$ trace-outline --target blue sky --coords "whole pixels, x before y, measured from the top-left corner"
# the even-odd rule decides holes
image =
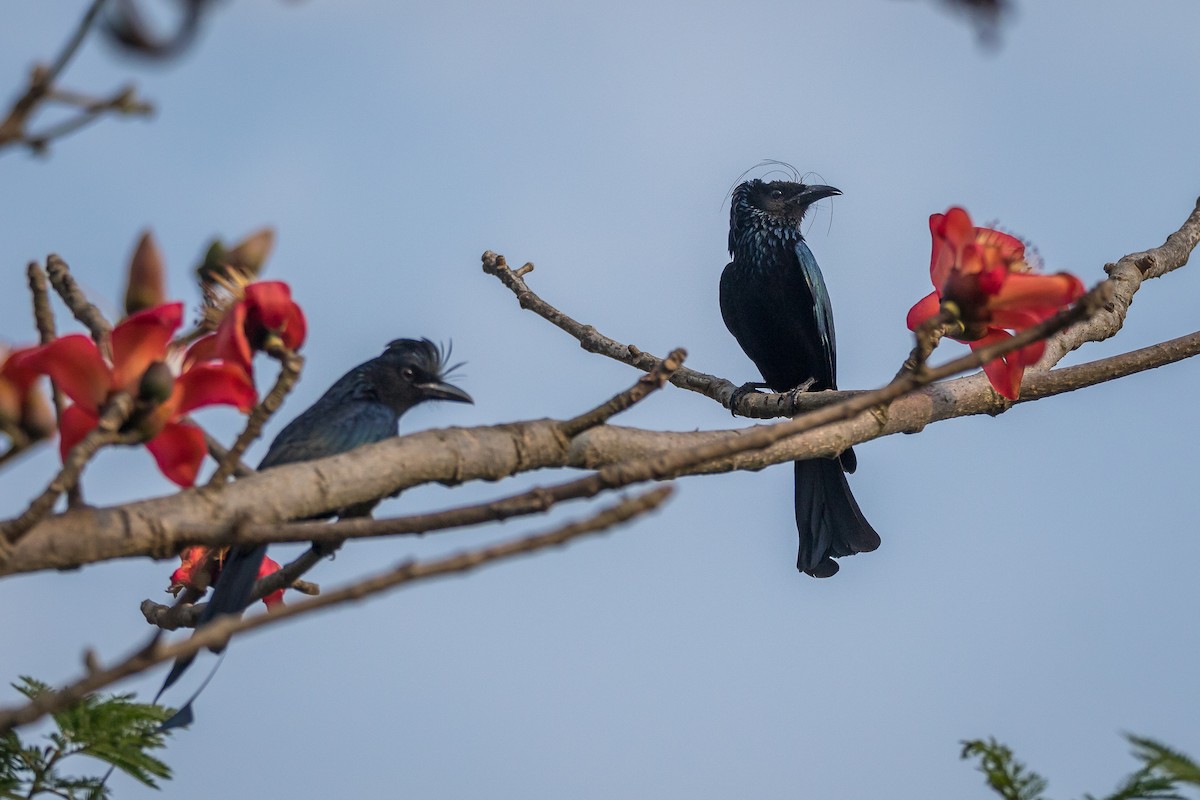
[[[165,66],[131,62],[92,40],[67,75],[68,85],[102,92],[131,78],[160,108],[153,121],[106,121],[56,146],[48,160],[11,152],[0,157],[0,338],[30,339],[23,265],[58,251],[104,308],[117,308],[123,267],[141,228],[152,226],[171,265],[174,294],[197,303],[186,276],[212,234],[234,239],[266,223],[280,234],[269,276],[289,280],[311,324],[304,379],[268,432],[272,434],[347,369],[402,335],[453,341],[474,406],[425,406],[404,417],[403,430],[574,415],[633,381],[631,369],[585,353],[478,269],[484,249],[538,264],[530,285],[569,314],[654,353],[685,345],[691,366],[741,382],[757,376],[719,320],[716,283],[726,260],[727,192],[739,174],[766,158],[784,160],[845,192],[815,210],[808,235],[834,299],[843,387],[883,384],[909,350],[904,313],[928,288],[928,214],[957,204],[1034,242],[1047,266],[1097,281],[1107,260],[1157,244],[1185,218],[1199,192],[1196,3],[1022,2],[997,51],[979,47],[969,28],[931,3],[861,0],[832,3],[447,3],[425,8],[364,0],[291,4],[245,1],[219,4],[191,52]],[[207,798],[226,780],[232,795],[578,798],[987,797],[981,778],[957,758],[959,739],[996,735],[1049,778],[1054,797],[1104,792],[1133,767],[1120,731],[1153,736],[1200,755],[1194,683],[1198,495],[1194,487],[1196,365],[1184,363],[987,418],[957,420],[861,446],[853,490],[884,543],[825,582],[796,574],[789,469],[685,480],[665,511],[606,537],[295,623],[238,641],[198,706],[199,724],[171,744],[172,798]],[[0,582],[0,676],[62,681],[75,674],[84,644],[113,659],[148,633],[137,603],[163,594],[173,563],[125,562]],[[1193,332],[1200,278],[1191,267],[1144,286],[1119,337],[1070,355],[1071,364]],[[542,519],[424,539],[355,544],[313,575],[329,587],[413,555],[425,557],[534,530],[586,512],[576,505]],[[85,3],[47,0],[8,7],[0,36],[0,81],[15,89],[33,59],[55,53]],[[86,475],[88,499],[102,504],[170,492],[143,451],[106,453]],[[622,423],[677,430],[748,425],[702,397],[670,388],[623,417]],[[382,507],[394,514],[490,497],[563,476],[538,474],[495,485],[416,489]],[[0,510],[11,514],[49,479],[57,459],[46,451],[5,472]],[[237,419],[219,410],[204,418],[229,439]],[[119,798],[152,794],[118,777]],[[124,686],[149,696],[161,675]]]

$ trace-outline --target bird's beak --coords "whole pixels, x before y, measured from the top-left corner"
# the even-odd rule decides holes
[[[416,385],[421,390],[425,399],[445,400],[473,404],[473,400],[471,396],[461,389],[451,384],[443,382],[431,382]]]
[[[817,201],[825,198],[843,194],[840,190],[831,186],[823,185],[809,185],[799,194],[792,198],[794,202],[801,203],[805,205],[809,205]]]

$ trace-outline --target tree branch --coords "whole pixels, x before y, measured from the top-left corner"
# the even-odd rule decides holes
[[[1130,255],[1105,267],[1115,288],[1114,306],[1105,313],[1097,315],[1087,324],[1059,334],[1047,342],[1046,352],[1039,364],[1027,372],[1027,383],[1035,373],[1047,371],[1069,352],[1086,342],[1106,340],[1121,329],[1133,296],[1145,279],[1159,277],[1183,266],[1200,240],[1200,203],[1199,199],[1196,206],[1178,230],[1168,236],[1162,246]],[[659,359],[631,344],[624,344],[600,333],[592,326],[578,322],[545,301],[528,287],[523,276],[532,270],[532,264],[513,272],[502,255],[489,251],[482,255],[483,272],[496,276],[516,297],[521,307],[532,311],[578,340],[585,351],[603,355],[642,370],[652,369]],[[794,396],[790,393],[745,394],[734,412],[741,416],[763,419],[792,416],[798,410],[810,410],[843,400],[857,392],[825,391]],[[737,386],[728,380],[682,367],[670,378],[673,385],[708,396],[729,409]]]
[[[128,418],[133,408],[133,400],[127,393],[121,392],[113,396],[103,409],[96,426],[69,452],[59,473],[39,496],[33,500],[25,511],[17,517],[0,524],[0,564],[4,561],[8,549],[20,541],[23,536],[51,511],[59,496],[75,487],[86,464],[102,447],[110,444],[137,441],[120,433],[119,429]]]
[[[385,572],[312,599],[280,607],[271,612],[249,617],[223,616],[186,639],[165,645],[157,633],[147,644],[110,668],[99,668],[93,653],[84,654],[89,673],[59,690],[45,693],[25,704],[0,710],[0,736],[18,726],[34,722],[46,715],[69,707],[89,694],[160,663],[193,654],[205,648],[224,646],[233,636],[337,605],[356,601],[397,587],[440,576],[467,572],[490,563],[564,544],[579,537],[602,532],[659,507],[671,495],[672,487],[663,486],[619,503],[582,520],[561,526],[550,531],[426,562],[406,561]]]
[[[427,481],[454,484],[473,479],[494,480],[541,467],[626,468],[631,463],[651,467],[640,480],[758,468],[795,459],[833,456],[853,444],[892,433],[918,431],[931,421],[970,414],[1002,412],[1011,405],[994,393],[982,375],[931,387],[901,401],[895,399],[917,386],[978,365],[1002,350],[997,346],[979,350],[917,376],[902,376],[880,391],[859,393],[840,404],[819,409],[783,424],[782,433],[770,433],[780,425],[723,431],[675,433],[602,426],[564,442],[558,421],[541,420],[497,426],[430,431],[397,438],[326,459],[278,467],[215,490],[195,490],[107,509],[78,509],[44,521],[14,549],[8,562],[0,565],[0,575],[81,565],[111,558],[135,556],[170,557],[189,544],[216,546],[246,542],[255,525],[322,514],[337,508],[382,497]],[[1103,283],[1069,314],[1059,315],[1000,344],[1015,348],[1074,318],[1107,296],[1109,284]],[[631,482],[605,483],[629,474],[610,472],[601,477],[598,491]],[[269,541],[284,540],[277,526],[274,535],[262,534]],[[309,530],[303,535],[315,539],[324,534]],[[336,527],[340,537],[352,529]]]
[[[132,88],[123,89],[107,100],[92,100],[81,105],[83,109],[79,115],[35,134],[28,133],[28,123],[46,100],[63,99],[77,105],[80,98],[77,94],[56,89],[55,83],[79,49],[107,0],[93,0],[73,33],[50,67],[36,66],[32,71],[27,89],[15,102],[0,124],[0,151],[9,145],[24,144],[36,152],[43,151],[51,141],[74,131],[108,111],[130,114],[149,114],[154,110],[151,105],[136,98]]]
[[[112,327],[97,307],[88,300],[70,273],[68,265],[56,254],[51,253],[47,258],[47,271],[50,283],[78,321],[86,326],[105,357],[111,359],[110,338]]]

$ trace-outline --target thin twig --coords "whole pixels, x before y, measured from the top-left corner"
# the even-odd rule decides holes
[[[1179,229],[1169,235],[1162,246],[1128,255],[1106,269],[1116,286],[1113,308],[1097,315],[1088,323],[1061,333],[1047,342],[1046,352],[1038,366],[1027,371],[1027,380],[1049,369],[1067,353],[1088,341],[1100,341],[1113,335],[1120,329],[1133,296],[1144,279],[1159,277],[1184,265],[1200,240],[1200,205],[1199,201]],[[661,360],[631,344],[624,344],[601,333],[592,326],[578,322],[544,300],[529,288],[524,278],[525,271],[511,269],[502,255],[489,251],[482,255],[483,272],[494,276],[516,296],[521,307],[534,312],[579,341],[582,348],[645,371],[652,369]],[[837,403],[858,393],[853,391],[824,391],[794,395],[790,392],[776,393],[744,393],[734,412],[739,416],[764,419],[792,416],[797,410],[809,410]],[[676,386],[705,395],[729,409],[738,386],[725,379],[683,367],[670,380]]]
[[[69,267],[61,257],[53,253],[48,256],[46,269],[51,284],[77,320],[86,326],[105,357],[111,359],[111,351],[110,338],[112,327],[97,307],[88,300],[70,273]]]
[[[102,669],[90,659],[88,673],[59,690],[45,693],[22,705],[0,709],[0,735],[20,726],[34,722],[48,714],[70,707],[89,694],[160,663],[193,654],[204,648],[224,646],[232,636],[337,605],[356,601],[401,586],[436,577],[467,572],[487,564],[565,544],[576,538],[605,531],[659,507],[671,495],[672,487],[663,486],[621,502],[580,521],[567,524],[550,531],[426,562],[406,561],[383,573],[311,599],[280,607],[268,613],[247,617],[223,616],[187,638],[171,644],[163,644],[157,632],[147,644],[113,666]]]
[[[106,0],[93,0],[72,35],[49,68],[39,67],[34,69],[29,85],[24,94],[17,100],[0,126],[0,147],[23,138],[26,123],[39,103],[45,98],[64,69],[75,55],[98,15]]]
[[[43,152],[51,142],[75,132],[98,120],[107,112],[114,112],[128,116],[151,116],[155,110],[152,104],[138,98],[132,85],[122,88],[108,98],[96,98],[85,104],[80,112],[74,116],[49,126],[35,133],[27,133],[20,140],[35,152]]]
[[[10,549],[51,510],[60,495],[76,485],[84,467],[100,448],[110,444],[137,441],[119,433],[120,428],[128,418],[133,408],[133,400],[127,393],[121,392],[110,398],[100,416],[97,425],[68,453],[61,470],[42,493],[32,501],[26,510],[19,516],[0,524],[0,562],[6,560]]]
[[[303,358],[278,341],[268,346],[267,353],[280,362],[280,370],[272,389],[251,412],[247,419],[246,426],[226,455],[219,463],[218,468],[208,482],[209,487],[223,485],[236,470],[242,456],[253,441],[259,437],[266,422],[278,409],[299,378],[304,362]]]
[[[319,584],[304,580],[300,577],[327,556],[310,547],[293,561],[274,572],[257,580],[251,589],[250,600],[256,601],[278,590],[287,588],[309,596],[316,596],[322,594]],[[143,600],[139,607],[147,623],[165,630],[176,630],[182,628],[194,628],[208,603],[198,603],[199,596],[195,596],[185,604],[176,603],[171,605],[159,604],[149,599]]]
[[[226,448],[212,435],[205,431],[205,439],[206,447],[211,457],[219,464],[223,463],[229,456],[230,451]],[[239,459],[232,459],[235,463],[232,474],[237,477],[244,477],[255,473],[255,470],[247,465]]]
[[[0,151],[10,145],[23,144],[36,153],[43,152],[52,141],[77,130],[108,112],[142,115],[153,113],[153,105],[137,98],[132,87],[122,89],[107,99],[91,98],[80,93],[62,89],[55,84],[77,52],[96,19],[106,0],[93,0],[72,35],[50,67],[36,66],[32,70],[28,87],[16,101],[0,123]],[[29,123],[46,100],[62,102],[82,108],[78,115],[34,134],[28,131]]]
[[[680,347],[671,351],[666,358],[628,389],[614,396],[604,403],[589,411],[561,423],[560,430],[566,438],[571,439],[585,431],[605,423],[614,416],[628,409],[655,391],[661,388],[682,365],[686,357],[686,351]]]
[[[57,336],[55,320],[49,297],[49,289],[46,274],[38,262],[30,261],[27,267],[28,284],[32,295],[33,310],[35,323],[38,330],[40,343],[44,345],[54,341]],[[60,387],[51,379],[51,393],[55,412],[56,426],[61,432],[63,412],[66,406],[66,399]],[[68,504],[74,506],[81,502],[81,494],[77,482],[68,489]]]

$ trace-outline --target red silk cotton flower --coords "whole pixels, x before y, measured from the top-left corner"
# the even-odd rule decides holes
[[[22,363],[28,354],[37,347],[28,347],[10,351],[6,346],[0,344],[0,428],[10,433],[15,429],[33,441],[49,437],[54,433],[56,424],[53,413],[45,397],[38,389],[36,382],[39,377],[38,373]]]
[[[181,589],[197,586],[199,574],[206,562],[209,549],[201,546],[193,546],[184,549],[180,554],[181,564],[170,576],[169,592],[176,595]],[[282,567],[268,556],[264,556],[259,569],[257,577],[260,579],[277,571]],[[261,598],[263,602],[269,609],[283,602],[284,589],[279,589]],[[224,561],[219,558],[214,561],[215,573],[203,584],[215,585]]]
[[[264,348],[269,337],[275,335],[291,350],[298,350],[306,338],[306,320],[301,309],[292,299],[289,285],[281,281],[261,281],[245,285],[243,298],[234,303],[228,310],[214,333],[197,341],[188,352],[187,361],[218,358],[237,363],[250,375],[253,352]]]
[[[1048,275],[1033,273],[1025,258],[1025,245],[1016,237],[988,228],[975,227],[965,209],[953,206],[944,214],[931,214],[930,227],[933,239],[930,272],[935,290],[912,307],[907,316],[908,328],[913,331],[944,308],[952,309],[963,325],[962,332],[953,337],[977,349],[1011,337],[1010,331],[1018,332],[1042,322],[1081,296],[1085,290],[1078,278],[1067,273]],[[1010,400],[1016,400],[1025,368],[1036,363],[1044,353],[1044,342],[1038,341],[988,362],[983,369],[995,391]]]
[[[184,488],[193,485],[207,450],[202,429],[181,419],[185,414],[200,407],[220,404],[233,405],[245,413],[256,403],[255,388],[246,374],[238,365],[215,361],[188,364],[179,376],[173,376],[165,363],[170,340],[182,321],[183,303],[173,303],[153,307],[130,315],[111,331],[112,364],[107,363],[92,340],[83,334],[68,335],[22,354],[21,365],[50,377],[74,403],[64,410],[61,422],[60,452],[63,458],[97,425],[102,408],[113,393],[126,391],[136,399],[133,413],[121,431],[139,433],[163,475]]]

